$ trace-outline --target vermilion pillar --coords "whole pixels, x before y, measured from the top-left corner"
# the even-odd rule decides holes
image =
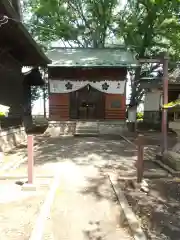
[[[28,184],[33,184],[34,176],[34,139],[33,135],[28,135],[27,139],[28,147]]]

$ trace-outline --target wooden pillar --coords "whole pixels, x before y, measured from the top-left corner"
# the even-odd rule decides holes
[[[165,55],[164,53],[163,66],[163,105],[168,103],[168,57],[167,52]],[[168,122],[167,115],[167,109],[162,109],[162,153],[166,151],[167,151],[167,126]]]
[[[27,138],[28,144],[28,184],[33,184],[34,176],[34,139],[33,135],[29,135],[27,136],[28,140]]]
[[[137,141],[137,166],[136,164],[137,168],[137,182],[140,183],[142,182],[144,169],[144,144],[143,146],[144,142],[143,139],[144,137],[139,135]]]

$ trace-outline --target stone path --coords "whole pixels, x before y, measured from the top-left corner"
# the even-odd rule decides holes
[[[56,195],[50,218],[47,222],[46,231],[44,234],[44,239],[53,240],[65,239],[69,240],[73,239],[91,239],[98,240],[103,239],[108,240],[112,239],[131,240],[132,238],[127,231],[119,226],[119,210],[114,193],[107,179],[107,173],[114,173],[121,176],[135,175],[134,162],[136,158],[133,147],[131,148],[127,142],[121,139],[101,138],[75,138],[71,137],[61,138],[46,138],[40,140],[36,148],[35,155],[35,172],[39,175],[44,175],[52,173],[56,170],[57,166],[61,165],[61,170],[59,173],[61,177],[60,187]],[[23,163],[17,170],[9,171],[9,173],[25,175],[27,171],[27,163]]]
[[[71,162],[62,163],[61,173],[62,177],[61,178],[60,188],[56,195],[49,222],[48,221],[46,231],[44,235],[44,239],[52,239],[56,240],[63,239],[72,240],[74,239],[83,240],[87,239],[102,240],[100,239],[109,240],[115,239],[128,240],[134,239],[129,234],[126,229],[121,228],[119,225],[120,220],[119,215],[119,206],[116,201],[116,197],[110,184],[108,178],[104,175],[99,176],[98,171],[92,166],[84,167],[78,166]]]
[[[67,138],[63,139],[50,139],[48,146],[48,152],[42,149],[41,156],[37,157],[36,163],[44,158],[44,162],[48,163],[51,158],[55,164],[61,164],[61,170],[59,173],[61,177],[60,187],[56,195],[50,218],[47,222],[46,230],[43,239],[52,240],[66,239],[69,240],[73,239],[84,240],[88,239],[99,240],[103,239],[108,240],[114,239],[129,240],[133,239],[128,232],[119,225],[119,205],[117,204],[116,197],[107,177],[107,173],[116,171],[118,174],[122,173],[122,175],[132,174],[132,168],[133,164],[131,148],[126,148],[127,143],[121,140],[90,138]]]

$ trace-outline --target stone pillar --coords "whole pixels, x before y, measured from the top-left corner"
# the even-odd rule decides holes
[[[180,120],[178,121],[170,122],[169,124],[169,128],[171,128],[177,135],[177,143],[169,150],[165,152],[164,151],[163,157],[163,161],[172,168],[177,171],[180,171]]]

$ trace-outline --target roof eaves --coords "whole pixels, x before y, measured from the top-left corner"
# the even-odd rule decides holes
[[[50,67],[137,67],[137,65],[133,63],[124,63],[122,62],[123,63],[111,64],[87,64],[89,63],[85,64],[77,64],[79,63],[75,64],[53,64],[53,61],[52,63],[47,65]]]
[[[25,26],[24,26],[22,22],[18,21],[20,22],[17,21],[17,23],[19,27],[19,28],[27,38],[32,45],[42,58],[44,60],[44,64],[42,65],[46,65],[50,63],[51,63],[51,61],[45,54],[41,49],[36,42],[32,37]],[[12,18],[18,19],[17,14],[10,4],[9,1],[5,0],[1,0],[1,1],[4,6],[6,10]]]

